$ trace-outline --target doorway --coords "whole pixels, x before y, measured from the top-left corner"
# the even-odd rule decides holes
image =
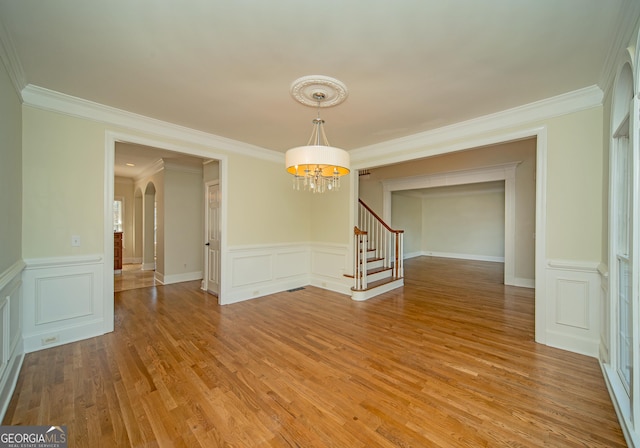
[[[527,163],[531,166],[529,184],[531,189],[530,198],[525,204],[532,209],[523,239],[516,235],[516,252],[522,252],[521,244],[526,244],[529,255],[527,261],[533,274],[524,284],[519,286],[533,287],[535,291],[535,341],[543,344],[547,344],[547,317],[548,311],[547,294],[545,288],[546,232],[546,196],[547,132],[545,126],[496,136],[489,138],[468,138],[451,147],[425,150],[422,157],[410,156],[405,160],[390,159],[388,164],[381,163],[377,166],[364,166],[358,167],[364,174],[355,183],[354,204],[359,198],[363,200],[386,219],[390,218],[390,201],[391,191],[384,193],[382,182],[390,179],[411,181],[429,174],[448,173],[473,169],[479,167],[489,167],[522,160],[513,153],[512,143],[528,142],[531,148],[526,150],[531,154]],[[388,197],[387,204],[388,211],[383,213],[383,197],[386,193]],[[498,147],[502,147],[506,151],[502,155],[496,152]],[[520,208],[516,207],[517,220],[520,220]],[[516,280],[520,282],[521,276],[516,274]],[[448,182],[445,175],[443,186]],[[457,156],[462,160],[454,160]],[[434,163],[441,157],[438,164]]]
[[[226,246],[226,202],[227,168],[228,164],[226,155],[218,153],[212,148],[208,150],[202,149],[186,148],[165,142],[153,140],[133,135],[108,131],[105,138],[105,220],[104,247],[113,247],[112,219],[113,211],[114,186],[116,173],[115,168],[116,144],[130,144],[144,146],[162,152],[168,155],[185,155],[215,162],[215,169],[220,188],[220,252],[224,253]],[[112,323],[106,331],[113,331],[114,304],[112,300],[104,300],[104,307],[105,321]],[[104,268],[105,278],[113,278],[113,252],[105,250],[105,261]],[[199,240],[199,259],[203,264],[205,255],[202,229],[196,236]],[[107,281],[104,285],[104,296],[113,298],[114,292],[113,282]],[[136,229],[133,233],[138,237],[142,238],[143,231],[142,224],[136,221]],[[219,278],[224,279],[225,262],[222,258],[219,264]],[[224,285],[221,279],[218,296],[220,301],[224,290]],[[138,207],[142,201],[136,195],[136,199],[131,201]],[[144,255],[140,252],[135,252],[135,258],[143,259]],[[202,183],[198,190],[202,193]],[[202,210],[201,202],[197,209]],[[203,278],[202,271],[199,278]],[[141,190],[140,195],[145,195]]]

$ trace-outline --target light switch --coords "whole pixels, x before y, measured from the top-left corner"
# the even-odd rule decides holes
[[[81,245],[81,241],[80,236],[76,235],[73,235],[71,238],[71,246],[74,247],[80,247]]]

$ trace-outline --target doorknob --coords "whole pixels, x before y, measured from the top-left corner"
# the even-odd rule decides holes
[[[208,242],[204,245],[209,246],[210,246],[210,243]]]

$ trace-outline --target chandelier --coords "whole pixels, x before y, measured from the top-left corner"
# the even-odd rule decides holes
[[[311,136],[306,146],[295,147],[286,152],[285,159],[287,172],[293,175],[293,189],[298,190],[306,190],[315,193],[321,193],[338,190],[340,186],[340,178],[349,173],[349,155],[346,151],[339,148],[330,146],[324,131],[324,121],[320,117],[320,108],[339,105],[347,98],[347,90],[345,85],[336,79],[319,75],[301,77],[292,83],[291,94],[296,100],[305,105],[317,107],[317,117],[312,121],[313,125]]]

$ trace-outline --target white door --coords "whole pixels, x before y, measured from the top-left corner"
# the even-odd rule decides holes
[[[206,199],[205,240],[205,272],[206,270],[204,289],[212,294],[219,295],[220,289],[220,241],[221,237],[220,232],[220,197],[219,181],[212,181],[205,184]]]

